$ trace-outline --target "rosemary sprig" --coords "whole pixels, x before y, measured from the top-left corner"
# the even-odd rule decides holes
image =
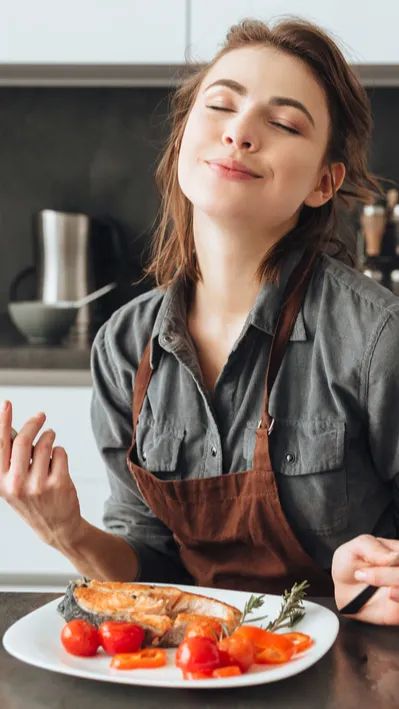
[[[252,594],[246,603],[239,622],[238,625],[241,625],[247,622],[247,616],[253,613],[254,610],[261,607],[264,603],[265,594],[257,596],[253,595]],[[253,619],[251,618],[251,622],[262,620],[269,616],[266,615],[264,616]]]
[[[309,584],[307,580],[300,583],[294,583],[290,591],[284,590],[283,599],[280,612],[276,619],[268,624],[266,629],[270,631],[274,631],[279,628],[288,627],[292,627],[304,617],[305,613],[304,607],[302,602]]]

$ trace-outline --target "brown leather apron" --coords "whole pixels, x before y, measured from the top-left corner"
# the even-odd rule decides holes
[[[330,574],[317,566],[298,541],[282,509],[269,454],[269,439],[274,423],[268,412],[269,395],[278,372],[310,279],[315,258],[305,253],[289,279],[284,294],[283,303],[272,341],[267,370],[262,416],[258,424],[253,462],[253,469],[204,478],[163,480],[133,462],[131,455],[136,443],[135,433],[141,409],[152,374],[150,363],[150,342],[146,347],[137,371],[133,395],[133,438],[127,457],[128,466],[144,499],[152,511],[171,531],[179,549],[181,560],[198,585],[233,589],[263,593],[267,592],[281,594],[296,581],[308,580],[310,584],[309,595],[333,595],[333,584]]]

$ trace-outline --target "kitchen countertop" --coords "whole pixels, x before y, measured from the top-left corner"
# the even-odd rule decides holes
[[[63,344],[51,346],[29,344],[13,325],[7,313],[0,313],[0,385],[85,386],[91,386],[90,365],[90,356],[91,344],[71,341],[66,340]]]
[[[2,709],[43,709],[49,707],[53,709],[91,709],[91,707],[120,709],[125,708],[156,709],[160,706],[172,706],[176,709],[190,707],[233,707],[237,709],[277,708],[294,709],[367,709],[393,709],[398,706],[399,670],[399,628],[375,626],[340,618],[341,627],[336,642],[327,654],[312,667],[295,676],[279,682],[244,688],[217,690],[176,690],[112,684],[64,675],[43,670],[19,661],[0,648],[0,697]],[[0,637],[19,618],[61,595],[52,593],[18,593],[2,592],[0,596]],[[309,598],[335,611],[335,603],[329,599]]]
[[[51,346],[39,345],[30,345],[26,339],[18,331],[12,323],[7,313],[0,313],[0,368],[44,369],[48,368],[71,369],[89,369],[90,363],[90,343],[79,344],[67,341],[63,344]]]

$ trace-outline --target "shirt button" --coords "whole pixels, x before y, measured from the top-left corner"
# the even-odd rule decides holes
[[[144,451],[142,455],[143,460],[146,460],[146,455]]]
[[[163,337],[163,339],[164,341],[169,343],[170,342],[171,342],[173,338],[172,335],[168,334],[165,334]]]
[[[215,446],[212,446],[211,451],[212,456],[215,457],[217,454],[217,450]]]
[[[291,463],[293,463],[295,460],[295,454],[290,452],[286,454],[285,459],[286,457],[286,462]]]

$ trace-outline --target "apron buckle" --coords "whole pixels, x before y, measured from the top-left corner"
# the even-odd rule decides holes
[[[276,419],[272,418],[269,426],[267,430],[269,436],[272,431],[274,427],[275,421],[275,420]],[[260,419],[257,426],[258,429],[262,427],[262,419]]]

